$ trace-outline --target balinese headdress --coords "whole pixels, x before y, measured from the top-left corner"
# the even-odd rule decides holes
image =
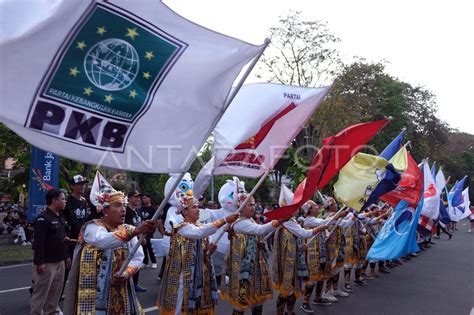
[[[107,190],[97,193],[95,193],[95,201],[94,205],[96,206],[98,212],[109,206],[114,203],[119,202],[123,202],[126,206],[128,203],[128,199],[124,194],[123,192],[114,190],[112,189],[107,189]]]
[[[313,205],[317,205],[316,204],[313,200],[309,200],[301,206],[301,208],[304,212],[306,215]]]

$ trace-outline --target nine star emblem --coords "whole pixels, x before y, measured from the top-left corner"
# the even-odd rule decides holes
[[[142,113],[148,109],[166,75],[188,45],[153,26],[106,3],[95,3],[84,15],[82,20],[60,49],[60,57],[56,59],[42,83],[27,120],[28,127],[62,138],[70,138],[76,142],[82,141],[85,145],[101,148],[122,150],[126,142],[127,135]],[[57,125],[68,124],[65,128],[51,125]],[[59,131],[66,129],[63,134]]]

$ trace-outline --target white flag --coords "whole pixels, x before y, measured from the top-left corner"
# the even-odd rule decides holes
[[[436,220],[438,219],[439,214],[440,196],[440,192],[437,187],[428,164],[429,163],[424,163],[423,167],[424,183],[424,196],[423,194],[424,200],[423,207],[421,211],[421,215],[425,216],[431,219]]]
[[[266,170],[271,169],[283,154],[328,93],[331,87],[313,88],[307,88],[267,83],[256,83],[243,86],[230,106],[214,130],[214,158],[209,161],[200,172],[196,178],[194,188],[196,195],[200,195],[207,187],[213,170],[213,175],[234,175],[255,178],[261,176]]]
[[[282,207],[290,205],[293,203],[294,194],[286,185],[282,183],[279,197],[279,206]]]
[[[465,188],[467,189],[464,189],[462,194],[464,203],[465,210],[461,219],[461,220],[471,215],[470,207],[471,203],[469,197],[469,187]]]
[[[7,38],[2,34],[0,68],[2,72],[0,79],[0,120],[26,140],[38,147],[75,160],[117,168],[149,173],[180,172],[192,161],[221,115],[227,97],[235,79],[244,65],[264,49],[264,45],[256,46],[217,33],[182,18],[159,1],[137,0],[133,1],[115,0],[108,1],[58,0],[37,24],[29,25],[27,19],[16,19],[17,27],[23,31]],[[24,7],[19,2],[12,12],[2,12],[2,16],[12,14],[21,15]],[[3,19],[0,29],[12,29]]]

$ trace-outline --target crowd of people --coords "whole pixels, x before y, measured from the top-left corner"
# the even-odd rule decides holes
[[[289,217],[278,220],[267,220],[263,213],[275,209],[278,205],[266,205],[250,196],[240,182],[230,182],[222,187],[219,196],[219,204],[194,197],[190,188],[177,190],[157,220],[151,220],[157,211],[150,194],[132,190],[127,194],[110,188],[95,194],[96,208],[90,206],[84,196],[88,180],[77,174],[71,181],[71,193],[66,197],[61,190],[53,189],[46,193],[47,207],[36,220],[34,231],[34,260],[31,314],[56,314],[60,312],[59,301],[64,296],[63,314],[144,314],[136,294],[147,290],[139,284],[140,267],[157,268],[157,261],[151,243],[156,229],[163,235],[165,255],[158,275],[161,285],[157,293],[157,306],[161,314],[213,314],[219,297],[231,304],[233,314],[243,314],[249,310],[254,314],[262,314],[264,304],[278,294],[274,304],[277,314],[295,314],[296,301],[302,298],[301,312],[314,313],[313,306],[328,306],[354,292],[353,286],[365,286],[371,280],[418,255],[413,252],[400,259],[388,261],[366,261],[367,252],[384,223],[394,210],[387,205],[373,205],[359,213],[340,207],[332,197],[326,197],[322,200],[309,200]],[[420,245],[423,250],[432,245],[431,239],[420,239]],[[131,259],[122,273],[120,268],[132,253]],[[137,246],[139,235],[144,235],[141,246]],[[345,285],[339,286],[341,276]]]

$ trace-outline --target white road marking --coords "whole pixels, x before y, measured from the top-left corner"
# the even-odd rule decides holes
[[[0,291],[0,294],[5,293],[17,291],[29,289],[31,287],[29,286],[25,287],[17,288],[5,290]]]

